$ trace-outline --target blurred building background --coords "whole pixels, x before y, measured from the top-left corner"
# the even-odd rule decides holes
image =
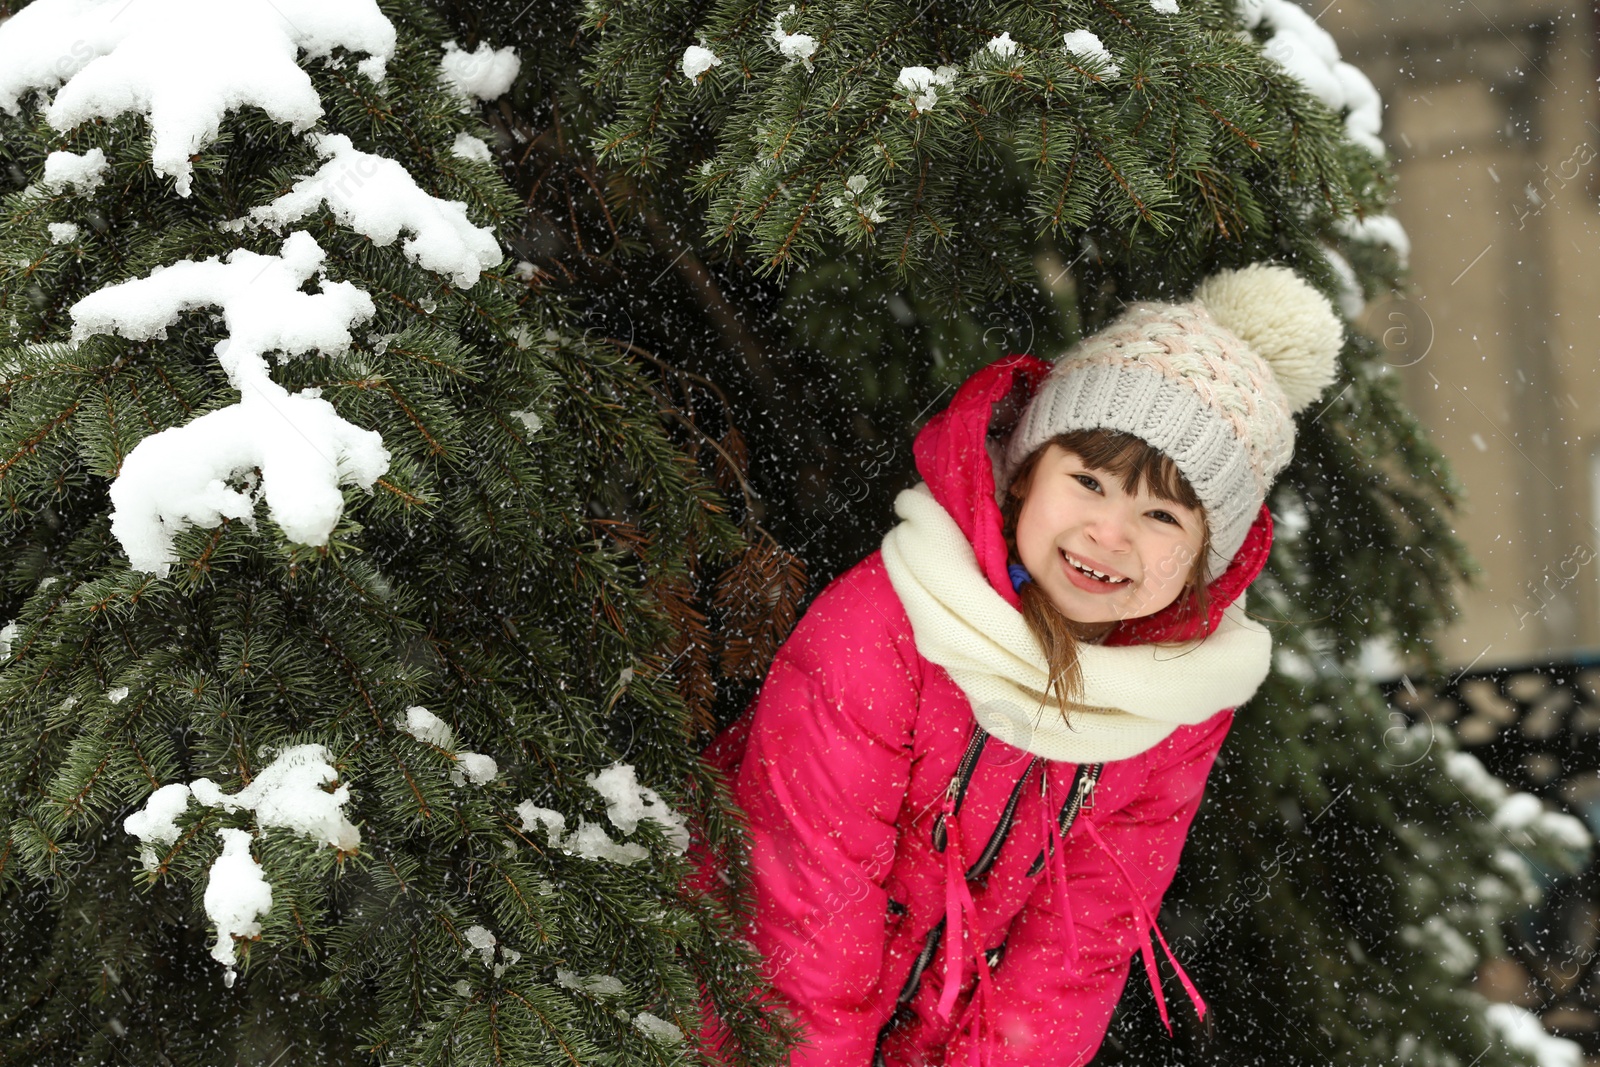
[[[1600,367],[1600,112],[1595,93],[1600,16],[1587,0],[1302,0],[1382,93],[1386,106],[1384,135],[1399,174],[1397,215],[1411,237],[1414,301],[1370,307],[1368,324],[1392,336],[1410,402],[1452,462],[1466,495],[1459,531],[1483,569],[1481,585],[1467,591],[1443,655],[1456,666],[1519,663],[1600,646]]]
[[[1600,832],[1600,353],[1600,3],[1582,0],[1300,0],[1379,89],[1386,103],[1384,136],[1399,174],[1396,214],[1411,238],[1412,294],[1368,307],[1365,326],[1385,338],[1412,405],[1450,460],[1465,495],[1457,530],[1482,568],[1481,581],[1461,596],[1461,615],[1440,651],[1454,674],[1417,693],[1396,689],[1398,707],[1448,725],[1502,777],[1568,808]],[[1550,903],[1524,924],[1517,949],[1482,965],[1477,980],[1485,995],[1539,1010],[1551,1030],[1580,1041],[1600,1065],[1600,868],[1579,879],[1550,885]]]

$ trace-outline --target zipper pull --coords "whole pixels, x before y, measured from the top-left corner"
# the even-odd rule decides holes
[[[1102,765],[1095,765],[1092,771],[1086,771],[1080,783],[1079,796],[1079,812],[1088,812],[1094,809],[1094,793],[1101,771]]]

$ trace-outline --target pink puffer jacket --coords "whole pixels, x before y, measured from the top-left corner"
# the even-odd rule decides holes
[[[728,775],[750,827],[755,905],[751,939],[765,957],[772,987],[805,1027],[809,1042],[794,1053],[794,1067],[910,1067],[927,1064],[1045,1067],[1087,1064],[1099,1047],[1136,951],[1154,981],[1154,922],[1233,712],[1225,709],[1197,726],[1183,726],[1141,755],[1107,764],[1077,765],[1040,759],[979,730],[967,698],[943,669],[919,655],[908,620],[877,551],[828,586],[783,645],[752,708],[706,753]],[[991,585],[1015,606],[986,440],[997,404],[1030,394],[1050,365],[1014,355],[977,372],[915,440],[917,470],[971,542]],[[1270,520],[1264,508],[1232,567],[1211,585],[1210,627],[1260,571],[1271,542]],[[1187,638],[1168,615],[1123,625],[1116,643]]]

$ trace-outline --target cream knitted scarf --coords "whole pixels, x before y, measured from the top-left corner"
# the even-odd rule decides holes
[[[1084,686],[1079,705],[1072,706],[1070,727],[1063,719],[1058,704],[1046,698],[1047,664],[1037,640],[1021,615],[988,582],[965,535],[924,483],[899,493],[894,508],[902,520],[883,538],[882,553],[889,579],[906,610],[920,654],[944,668],[969,699],[978,722],[993,736],[1046,759],[1091,763],[1132,757],[1154,746],[1181,725],[1200,723],[1222,709],[1241,704],[1255,692],[1270,669],[1271,639],[1265,628],[1244,615],[1242,598],[1229,607],[1217,629],[1205,639],[1176,645],[1103,646],[1083,643],[1079,649]]]

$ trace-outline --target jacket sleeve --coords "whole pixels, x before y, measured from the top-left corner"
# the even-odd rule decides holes
[[[1090,1062],[1100,1046],[1128,976],[1130,960],[1144,942],[1143,917],[1114,862],[1078,824],[1065,841],[1066,894],[1040,874],[1035,890],[1008,933],[1004,962],[995,972],[995,997],[982,1038],[992,1067],[1076,1067]],[[1113,811],[1096,810],[1086,813],[1129,874],[1151,915],[1159,915],[1162,899],[1172,879],[1209,772],[1233,719],[1231,709],[1195,726],[1181,728],[1148,754],[1146,785],[1133,800]],[[1074,970],[1067,957],[1068,933],[1060,914],[1064,896],[1070,908],[1079,948],[1079,966]],[[951,1044],[948,1063],[968,1063],[971,1030]],[[1168,997],[1169,1012],[1191,1011],[1184,992]]]
[[[752,939],[765,958],[773,989],[805,1028],[807,1043],[793,1051],[792,1067],[866,1067],[894,996],[880,982],[887,941],[887,882],[897,846],[896,818],[910,783],[910,729],[918,694],[916,674],[875,612],[900,611],[898,600],[886,605],[852,587],[836,588],[819,597],[778,655],[756,701],[746,751],[734,777],[734,796],[748,817],[754,903]]]

